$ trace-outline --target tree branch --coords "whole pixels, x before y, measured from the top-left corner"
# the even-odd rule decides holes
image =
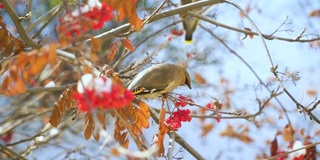
[[[177,133],[175,132],[172,134],[174,134],[175,140],[178,144],[188,151],[192,156],[194,156],[195,159],[200,160],[204,160],[205,158],[200,154],[189,144]],[[150,109],[151,116],[156,123],[159,124],[159,115],[153,108],[149,107],[149,111]],[[169,133],[168,134],[170,137]]]
[[[31,47],[35,49],[42,47],[30,37],[24,28],[19,17],[13,8],[8,0],[0,0],[0,1],[3,5],[5,9],[11,18],[17,29],[17,30],[21,37],[24,42]]]

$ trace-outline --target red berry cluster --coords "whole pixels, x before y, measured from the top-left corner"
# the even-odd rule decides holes
[[[4,7],[1,2],[0,4],[0,9],[3,9]]]
[[[185,97],[181,95],[178,96],[179,99],[175,102],[174,103],[176,107],[181,107],[179,106],[184,107],[189,103],[193,103],[193,100],[187,97]]]
[[[121,108],[125,106],[130,104],[134,97],[134,94],[130,91],[122,87],[121,85],[112,83],[110,87],[108,87],[108,83],[110,84],[111,80],[101,77],[95,77],[93,80],[86,84],[84,84],[84,90],[80,92],[79,91],[74,93],[73,96],[74,100],[76,100],[76,104],[79,110],[83,112],[88,112],[99,107],[106,109],[117,108],[115,109]],[[78,83],[78,85],[83,85],[80,83]]]
[[[92,28],[93,30],[97,30],[102,28],[104,24],[104,22],[106,22],[114,18],[112,11],[113,11],[113,7],[103,2],[101,7],[96,6],[90,11],[84,14],[85,17],[91,19],[92,21]]]
[[[215,109],[220,110],[222,106],[222,104],[220,104],[217,100],[216,102],[215,100],[211,102],[206,105],[205,107],[209,109]],[[219,124],[221,122],[221,118],[216,118],[216,120]],[[215,114],[219,117],[221,117],[221,114],[219,113]]]
[[[173,112],[173,114],[169,117],[167,118],[165,122],[169,127],[172,130],[176,130],[182,126],[181,122],[190,122],[192,118],[190,115],[190,110],[188,109],[182,110],[178,109],[177,111]]]
[[[58,26],[57,30],[68,37],[82,35],[80,34],[84,33],[90,29],[96,30],[101,29],[104,25],[104,23],[112,19],[113,19],[114,16],[112,12],[114,8],[110,5],[105,3],[102,3],[101,5],[89,8],[88,12],[84,9],[70,13],[60,19],[60,26]]]

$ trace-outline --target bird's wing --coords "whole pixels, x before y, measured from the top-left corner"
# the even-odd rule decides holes
[[[146,94],[151,92],[153,93],[160,92],[166,89],[170,83],[174,80],[174,74],[176,74],[175,70],[173,70],[168,67],[161,67],[157,68],[153,68],[151,73],[151,68],[150,70],[146,70],[140,77],[136,77],[132,82],[135,85],[130,87],[131,90],[136,91],[136,94]],[[150,83],[145,83],[145,82],[149,82]],[[134,80],[137,79],[136,81]],[[142,90],[144,91],[139,91]]]

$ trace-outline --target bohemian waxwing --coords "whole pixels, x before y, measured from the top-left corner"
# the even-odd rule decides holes
[[[151,67],[139,73],[132,81],[128,87],[128,89],[133,91],[135,95],[139,96],[139,97],[148,99],[149,98],[157,99],[159,94],[163,94],[169,92],[178,87],[184,85],[188,86],[191,90],[191,85],[190,78],[189,74],[186,69],[179,65],[167,63],[161,63],[163,64],[158,64]]]
[[[183,21],[183,27],[185,31],[185,41],[187,44],[191,44],[192,42],[192,38],[193,32],[194,32],[196,28],[199,23],[199,19],[198,19],[194,17],[187,16],[186,14],[179,15]],[[180,3],[180,5],[185,5],[194,2],[199,1],[197,0],[181,0]],[[201,8],[194,10],[192,11],[195,12],[201,10]]]

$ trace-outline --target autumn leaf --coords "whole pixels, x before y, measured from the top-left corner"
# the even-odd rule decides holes
[[[77,85],[73,85],[73,86],[65,90],[61,95],[58,102],[55,103],[54,106],[49,122],[52,126],[57,127],[61,121],[62,115],[63,117],[67,108],[69,109],[72,107],[73,103],[73,96],[72,98],[73,93],[77,90]]]
[[[50,45],[49,50],[48,55],[49,53],[48,59],[49,63],[52,67],[56,64],[57,60],[57,58],[56,49],[58,48],[58,44],[54,43],[53,43],[51,44]]]
[[[118,43],[116,42],[112,42],[110,46],[109,51],[107,58],[108,61],[111,62],[114,60],[115,55],[118,50]]]
[[[194,77],[196,82],[203,85],[204,84],[206,84],[206,81],[201,74],[197,73],[195,73]]]
[[[292,129],[290,124],[287,124],[283,129],[283,138],[284,140],[289,142],[293,142],[293,136]]]
[[[309,89],[308,91],[307,89],[307,94],[310,96],[314,96],[312,97],[317,96],[317,91],[313,89]]]
[[[147,118],[150,118],[150,114],[149,107],[147,104],[141,101],[139,101],[138,104],[140,108],[140,110],[145,114],[143,115]]]
[[[100,39],[98,38],[96,38],[92,37],[91,40],[91,51],[94,52],[100,52],[101,50],[101,45],[102,43]]]
[[[85,123],[87,124],[84,132],[84,135],[87,140],[90,139],[92,131],[94,127],[93,126],[92,114],[88,112],[86,115],[86,119]]]
[[[49,122],[53,127],[57,127],[61,120],[61,114],[59,110],[58,103],[55,103],[54,106]]]
[[[211,124],[206,124],[202,126],[202,131],[201,136],[204,137],[213,129],[214,126],[211,122]]]
[[[276,137],[275,138],[271,143],[271,147],[270,150],[271,156],[273,156],[277,155],[278,147],[278,145]]]
[[[138,16],[136,10],[136,5],[137,3],[131,0],[102,0],[102,2],[105,2],[113,6],[117,13],[117,19],[119,22],[125,19],[126,18],[128,18],[129,23],[131,24],[136,31],[140,31],[142,29],[143,25],[142,21]]]
[[[254,34],[248,34],[251,39],[255,38],[254,37]],[[251,29],[249,28],[243,28],[246,30],[251,31]]]
[[[311,17],[319,17],[320,15],[320,9],[316,10],[312,10],[309,15]]]
[[[245,143],[249,143],[253,141],[248,135],[247,131],[246,130],[246,129],[243,130],[239,132],[239,133],[235,131],[231,125],[228,125],[226,129],[220,133],[220,136],[225,137],[235,138],[240,140]]]
[[[132,44],[132,42],[127,38],[121,38],[120,41],[126,49],[130,50],[132,53],[135,49],[135,48]]]
[[[39,73],[44,68],[47,63],[48,65],[48,60],[49,60],[47,56],[47,55],[44,54],[39,56],[34,56],[30,61],[29,73],[32,75],[35,75]]]
[[[165,123],[164,124],[165,119],[165,116],[166,110],[162,107],[160,111],[159,126],[158,134],[158,138],[157,145],[159,149],[158,152],[158,156],[163,156],[165,152],[163,142],[165,134],[166,134],[169,130]]]

